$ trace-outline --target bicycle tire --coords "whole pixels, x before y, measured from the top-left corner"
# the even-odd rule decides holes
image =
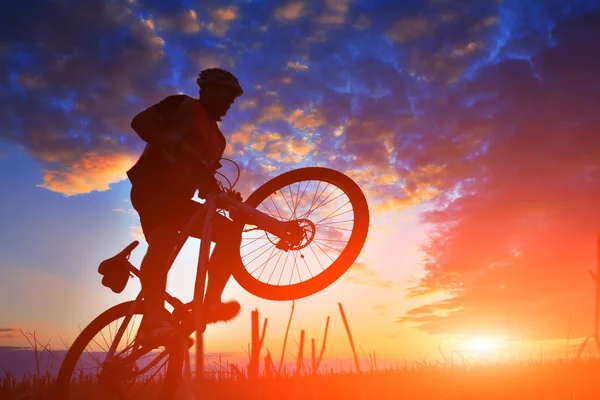
[[[78,361],[90,342],[106,327],[115,321],[126,316],[130,308],[134,301],[128,301],[114,306],[105,311],[97,317],[84,328],[70,347],[63,360],[56,380],[53,392],[54,398],[68,400],[70,399],[69,392],[72,376],[74,372]],[[183,351],[173,351],[169,353],[168,367],[163,381],[158,393],[157,399],[172,399],[176,393],[182,374],[183,358],[184,356]],[[144,314],[144,303],[139,303],[133,314]],[[85,399],[93,398],[96,393],[88,393],[91,395]],[[103,394],[101,399],[104,399]]]
[[[280,301],[293,300],[309,296],[322,290],[329,286],[342,276],[352,265],[360,253],[367,237],[369,225],[369,211],[366,199],[361,189],[353,180],[341,172],[321,167],[307,167],[286,172],[266,182],[252,193],[244,202],[253,207],[257,207],[272,194],[287,185],[308,181],[319,181],[334,185],[341,189],[349,199],[353,209],[355,218],[350,238],[347,245],[335,261],[325,270],[309,280],[285,286],[275,285],[260,281],[251,274],[242,263],[233,268],[232,275],[241,286],[250,293],[263,299]]]

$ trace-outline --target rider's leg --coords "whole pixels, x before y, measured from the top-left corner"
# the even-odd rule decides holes
[[[231,275],[235,263],[240,263],[239,254],[239,247],[241,239],[238,231],[237,238],[233,222],[222,215],[216,214],[213,218],[211,239],[216,244],[212,253],[208,266],[208,279],[205,298],[208,312],[207,321],[212,322],[219,320],[229,320],[236,316],[239,312],[240,308],[239,303],[232,301],[225,303],[221,302],[221,295]],[[198,238],[201,237],[203,226],[203,219],[192,231],[191,236]],[[196,209],[203,206],[194,202],[193,207]]]
[[[231,275],[236,259],[236,252],[239,248],[239,240],[236,241],[234,227],[232,221],[221,215],[216,215],[213,224],[212,241],[216,243],[210,259],[208,267],[208,282],[206,294],[206,303],[211,304],[220,303],[222,293]],[[239,255],[236,260],[239,264]]]
[[[226,302],[222,302],[221,295],[232,273],[232,269],[236,260],[235,251],[239,249],[239,241],[237,246],[234,246],[231,241],[231,234],[226,242],[218,240],[208,265],[208,283],[205,297],[206,311],[206,321],[209,323],[231,320],[239,314],[241,308],[239,303],[235,300]],[[239,256],[237,256],[237,261],[239,264]]]
[[[176,241],[178,229],[177,221],[179,206],[173,204],[173,200],[164,195],[164,189],[143,185],[133,185],[131,192],[131,203],[139,214],[142,229],[148,244],[148,249],[142,261],[140,277],[145,306],[145,311],[138,334],[138,340],[143,341],[167,340],[177,335],[177,331],[168,320],[168,314],[165,309],[165,296],[168,270],[169,270],[168,259]]]
[[[235,257],[232,257],[232,253],[237,249],[228,243],[217,243],[213,251],[208,267],[208,281],[205,302],[208,304],[213,304],[220,303],[222,293],[231,275],[233,264],[235,261]]]
[[[166,291],[167,279],[169,268],[168,259],[175,242],[177,232],[173,227],[167,226],[155,228],[147,239],[148,243],[148,249],[141,263],[141,281],[146,310],[145,314],[149,320],[155,321],[164,318],[165,310],[165,299],[164,295]]]

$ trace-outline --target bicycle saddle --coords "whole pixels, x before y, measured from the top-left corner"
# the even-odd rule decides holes
[[[121,293],[124,289],[131,275],[129,267],[129,262],[128,260],[131,253],[140,242],[136,240],[131,243],[116,255],[101,262],[98,268],[99,274],[103,275],[102,283],[105,287],[109,287],[114,293]]]

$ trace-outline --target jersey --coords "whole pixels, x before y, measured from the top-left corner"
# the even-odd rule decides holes
[[[179,135],[176,141],[183,140],[194,149],[199,161],[204,162],[210,169],[215,170],[221,166],[219,162],[225,149],[226,141],[216,122],[210,119],[206,110],[199,101],[185,95],[175,95],[167,97],[153,106],[161,116],[164,122],[164,126],[159,127],[163,134]],[[158,149],[156,144],[149,142],[137,162],[127,173],[132,185],[150,185],[156,188],[170,192],[173,197],[190,199],[194,194],[197,188],[191,184],[187,185],[175,179],[170,171],[171,165],[162,151]]]

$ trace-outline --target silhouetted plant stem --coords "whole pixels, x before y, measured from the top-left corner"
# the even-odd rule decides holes
[[[286,330],[284,338],[283,346],[279,365],[278,370],[278,374],[280,374],[283,363],[286,346],[288,336],[294,310],[294,307],[295,303],[293,300],[292,303],[291,311]]]
[[[360,368],[358,359],[352,337],[349,325],[346,318],[343,308],[341,303],[338,303],[339,309],[346,329],[347,335],[349,339],[351,347],[353,353],[356,370],[360,373]]]

